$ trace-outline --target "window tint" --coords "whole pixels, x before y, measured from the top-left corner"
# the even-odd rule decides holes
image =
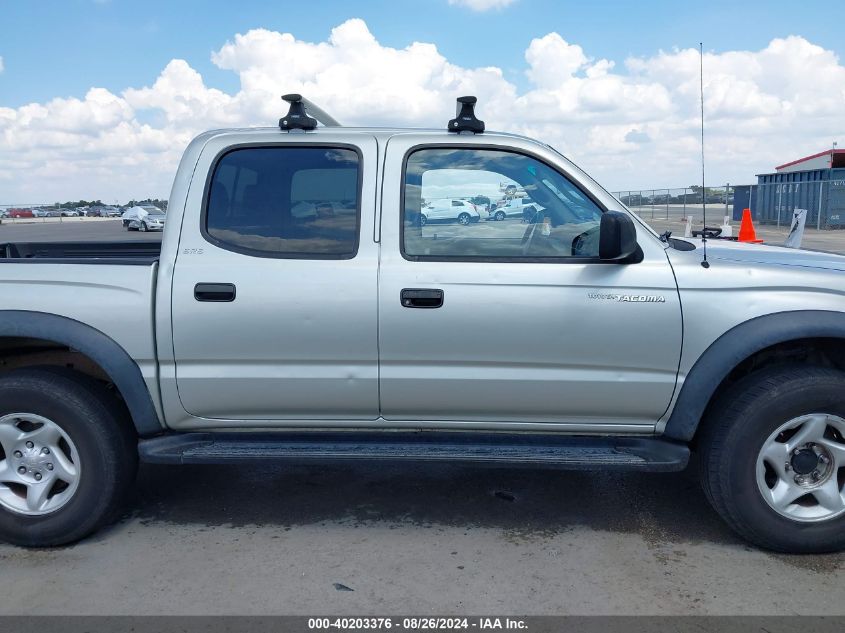
[[[403,230],[403,254],[413,258],[482,258],[524,259],[598,256],[598,233],[602,210],[564,176],[544,163],[525,155],[497,150],[448,148],[418,150],[409,156],[406,164],[402,218]]]
[[[221,247],[258,256],[313,258],[351,258],[357,253],[359,226],[359,159],[356,152],[346,149],[306,147],[240,148],[226,154],[217,162],[208,195],[205,228],[207,235]]]

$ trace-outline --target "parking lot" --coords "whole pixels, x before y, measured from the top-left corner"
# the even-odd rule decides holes
[[[472,469],[459,466],[361,465],[333,467],[223,466],[143,466],[133,501],[123,521],[77,545],[53,550],[26,550],[0,545],[1,612],[21,614],[307,614],[340,613],[711,614],[841,614],[845,590],[844,555],[798,557],[757,551],[735,537],[708,506],[693,473],[656,475]]]
[[[292,467],[258,464],[247,466],[143,466],[126,513],[118,522],[77,545],[49,550],[26,550],[0,544],[0,614],[374,614],[407,613],[641,614],[841,614],[845,608],[845,555],[786,556],[755,549],[736,537],[709,506],[699,488],[694,467],[681,474],[596,473],[400,464],[359,464],[325,467]],[[0,225],[0,241],[158,239],[160,234],[127,233],[117,221]],[[838,241],[829,250],[843,250],[837,235],[814,236]]]
[[[14,222],[4,221],[0,228],[0,243],[6,242],[55,241],[145,241],[161,239],[162,232],[151,232],[127,231],[119,220],[93,219],[85,218],[72,221],[55,222]]]

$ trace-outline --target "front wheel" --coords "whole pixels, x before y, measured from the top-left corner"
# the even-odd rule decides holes
[[[148,231],[148,227],[145,222],[141,222],[140,229],[138,229],[142,232],[146,232]]]
[[[766,548],[788,553],[820,553],[845,549],[845,400],[841,397],[845,386],[845,372],[824,368],[795,365],[765,370],[749,375],[731,388],[713,408],[704,425],[699,443],[701,478],[708,499],[730,526],[749,541]]]
[[[83,538],[112,518],[132,483],[137,465],[137,450],[135,437],[116,400],[94,380],[63,368],[44,367],[11,371],[0,378],[0,539],[17,545],[41,547],[66,544]]]

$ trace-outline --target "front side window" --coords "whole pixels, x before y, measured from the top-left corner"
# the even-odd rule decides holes
[[[415,151],[407,157],[404,186],[404,203],[402,211],[403,254],[408,258],[485,259],[598,258],[598,234],[602,209],[567,178],[543,162],[525,155],[501,150],[466,148],[430,148]]]
[[[262,147],[236,149],[224,155],[216,165],[208,193],[205,222],[205,234],[220,247],[256,256],[275,257],[341,259],[354,257],[358,246],[359,222],[359,158],[356,152],[348,149],[317,147]]]

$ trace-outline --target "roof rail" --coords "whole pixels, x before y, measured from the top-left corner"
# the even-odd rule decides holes
[[[478,133],[483,133],[485,129],[485,123],[477,119],[474,112],[474,108],[477,101],[476,96],[464,96],[457,98],[456,114],[456,118],[449,121],[447,127],[448,132],[461,133],[465,132]]]
[[[339,127],[340,123],[315,104],[299,94],[293,93],[281,96],[283,100],[290,104],[289,112],[278,121],[280,129],[289,131],[294,129],[311,130],[316,128],[318,122],[327,127]]]

